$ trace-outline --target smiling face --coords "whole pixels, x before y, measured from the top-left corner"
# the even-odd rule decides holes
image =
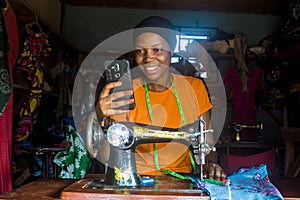
[[[157,34],[150,32],[145,32],[136,37],[135,42],[136,53],[135,56],[136,63],[137,63],[139,68],[144,74],[147,79],[148,83],[153,83],[158,84],[164,86],[168,86],[169,82],[169,68],[172,54],[171,49],[169,45],[164,38]]]

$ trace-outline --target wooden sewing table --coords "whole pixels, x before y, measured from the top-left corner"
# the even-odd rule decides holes
[[[123,189],[112,186],[106,186],[102,184],[104,180],[103,176],[99,175],[91,175],[90,178],[86,178],[76,182],[67,187],[62,191],[61,196],[62,199],[78,200],[87,199],[128,199],[132,200],[143,199],[155,199],[159,200],[164,199],[173,199],[175,198],[179,200],[194,199],[201,199],[210,200],[209,196],[200,189],[193,189],[191,183],[170,176],[162,175],[157,176],[153,177],[155,180],[155,184],[152,186],[142,186],[138,188],[129,188]]]
[[[26,200],[31,199],[36,200],[45,199],[49,200],[68,199],[74,200],[78,199],[82,200],[87,199],[128,199],[132,200],[143,199],[180,199],[184,200],[189,199],[210,199],[207,195],[199,190],[193,192],[187,184],[175,178],[164,176],[159,176],[158,183],[155,187],[153,186],[145,187],[142,191],[134,190],[125,192],[120,190],[111,190],[108,187],[106,190],[98,189],[87,189],[83,187],[88,185],[89,180],[103,178],[103,175],[90,174],[86,176],[86,178],[80,180],[64,179],[58,179],[42,178],[29,183],[12,191],[12,192],[0,195],[0,199],[11,199]],[[300,192],[299,188],[300,182],[300,177],[275,177],[270,180],[279,190],[284,197],[285,200],[300,200]]]

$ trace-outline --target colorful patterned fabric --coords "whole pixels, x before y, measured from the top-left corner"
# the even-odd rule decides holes
[[[266,165],[262,164],[262,165],[245,168],[241,168],[228,177],[228,181],[225,186],[221,186],[213,184],[206,183],[204,188],[209,194],[212,200],[246,199],[265,200],[279,200],[283,199],[283,198],[279,191],[270,181]]]
[[[68,131],[66,141],[68,145],[67,146],[66,150],[61,152],[57,153],[54,159],[54,163],[61,167],[61,171],[59,177],[60,178],[70,178],[74,179],[83,178],[86,174],[91,165],[91,161],[88,155],[87,148],[86,150],[85,144],[82,139],[78,132],[70,125],[68,125]]]
[[[26,26],[29,35],[26,39],[24,43],[21,55],[18,61],[18,69],[27,73],[27,78],[29,81],[31,86],[31,90],[24,103],[21,109],[19,122],[17,126],[16,133],[16,141],[22,141],[26,140],[28,136],[32,131],[32,127],[36,120],[37,114],[41,99],[41,94],[43,89],[44,79],[43,73],[44,71],[44,64],[41,58],[47,57],[52,50],[51,50],[47,34],[40,29],[39,25],[35,22]],[[33,26],[38,26],[34,28]]]

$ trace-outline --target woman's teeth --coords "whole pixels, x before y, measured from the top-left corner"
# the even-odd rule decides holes
[[[158,66],[159,65],[152,66],[154,65],[150,66],[145,66],[145,70],[149,71],[149,72],[157,70]]]
[[[145,69],[148,71],[153,71],[157,69],[159,67],[157,66],[153,67],[146,67]]]

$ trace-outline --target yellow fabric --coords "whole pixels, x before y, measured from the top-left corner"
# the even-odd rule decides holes
[[[191,77],[178,75],[173,74],[174,82],[183,110],[187,125],[193,123],[199,118],[199,115],[211,109],[212,106],[209,99],[203,82],[199,79]],[[161,92],[157,92],[149,91],[149,95],[152,108],[154,125],[160,127],[175,128],[179,128],[183,126],[180,114],[172,88],[171,86],[169,89]],[[178,172],[190,173],[192,169],[191,163],[187,146],[174,142],[169,143],[157,143],[157,147],[160,169],[169,169]],[[143,86],[142,79],[138,78],[133,81],[135,101],[136,105],[135,109],[126,114],[112,116],[117,121],[127,121],[144,124],[151,124],[148,112],[144,88]],[[136,147],[136,160],[138,173],[143,174],[160,174],[160,172],[156,170],[153,152],[153,144],[142,144]]]

